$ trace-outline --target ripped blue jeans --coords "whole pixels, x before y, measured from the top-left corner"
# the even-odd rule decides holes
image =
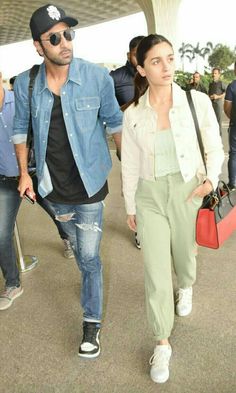
[[[73,249],[77,263],[82,275],[81,300],[81,305],[84,311],[83,316],[84,321],[101,322],[102,314],[103,292],[102,265],[99,253],[100,244],[102,235],[103,202],[99,202],[91,204],[69,205],[54,203],[47,200],[47,203],[54,213],[55,219],[59,221],[63,230],[67,235]]]

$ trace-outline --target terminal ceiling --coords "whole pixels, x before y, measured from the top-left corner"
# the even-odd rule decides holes
[[[51,3],[59,6],[65,10],[67,14],[76,17],[79,21],[78,27],[84,27],[122,17],[141,11],[141,9],[136,0],[71,0],[67,2],[58,0],[56,0]],[[3,45],[30,39],[31,37],[29,26],[29,21],[33,11],[43,5],[50,3],[46,0],[44,1],[36,0],[0,0],[0,46]]]

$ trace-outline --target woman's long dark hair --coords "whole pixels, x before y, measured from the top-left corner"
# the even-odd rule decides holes
[[[154,46],[163,42],[168,43],[172,49],[173,47],[169,40],[164,37],[164,36],[156,34],[150,34],[142,39],[139,44],[137,48],[136,56],[137,60],[137,64],[141,66],[142,67],[144,67],[144,62],[147,56],[148,51]],[[139,99],[146,91],[148,87],[148,82],[146,78],[147,77],[143,77],[137,72],[134,79],[135,89],[134,97],[132,101],[128,103],[130,104],[129,105],[134,102],[135,106],[139,103]]]

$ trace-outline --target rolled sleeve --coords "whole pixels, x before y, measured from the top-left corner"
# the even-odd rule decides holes
[[[13,124],[13,143],[18,144],[26,142],[28,129],[29,119],[29,113],[28,90],[28,86],[29,80],[28,82],[27,72],[17,77],[14,84],[15,106],[15,114]]]
[[[99,116],[106,125],[106,130],[108,134],[112,134],[116,133],[121,132],[122,126],[123,114],[116,99],[113,80],[106,69],[104,69],[104,74],[103,85],[101,93],[101,104],[99,114]]]

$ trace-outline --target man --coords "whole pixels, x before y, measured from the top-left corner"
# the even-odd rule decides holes
[[[129,51],[127,54],[127,61],[125,65],[115,70],[110,73],[114,81],[115,91],[116,97],[120,106],[121,106],[133,99],[134,95],[134,77],[136,73],[137,60],[136,59],[136,53],[137,47],[139,43],[145,36],[137,36],[132,39],[129,44]]]
[[[21,200],[18,190],[18,177],[19,173],[14,146],[12,139],[13,131],[13,119],[15,111],[14,96],[13,92],[3,88],[2,79],[2,75],[0,72],[0,164],[0,245],[0,266],[5,282],[5,288],[0,294],[0,311],[8,309],[13,304],[14,300],[20,296],[23,292],[23,288],[20,282],[20,275],[16,257],[14,241],[14,228],[17,214],[20,206]],[[68,258],[74,257],[73,251],[68,240],[66,235],[61,227],[61,223],[55,220],[51,212],[46,203],[46,199],[41,197],[38,193],[36,195],[38,204],[53,218],[64,245],[64,256]],[[36,176],[32,176],[33,184],[37,185],[37,180]]]
[[[134,95],[134,79],[136,72],[137,61],[136,58],[136,53],[138,45],[145,36],[135,36],[129,43],[129,51],[127,54],[127,61],[125,65],[111,72],[110,74],[114,80],[115,92],[117,100],[120,106],[126,105],[129,101],[133,99]],[[140,243],[137,237],[137,233],[135,233],[135,244],[138,249],[141,249]]]
[[[224,104],[224,110],[227,116],[230,120],[229,125],[229,154],[228,167],[229,183],[228,185],[230,189],[236,189],[236,79],[227,86]],[[234,66],[234,72],[236,76],[236,60]]]
[[[79,350],[79,356],[89,358],[97,357],[100,352],[99,336],[102,316],[102,268],[99,252],[102,230],[103,201],[108,192],[107,177],[111,167],[111,159],[104,130],[104,122],[108,131],[113,135],[117,148],[120,152],[122,114],[115,98],[113,83],[106,69],[80,59],[73,58],[72,40],[75,32],[70,28],[79,22],[74,18],[67,16],[62,8],[48,4],[36,10],[30,19],[30,27],[36,50],[44,59],[36,78],[32,98],[32,124],[34,132],[34,143],[39,194],[44,198],[67,234],[74,251],[77,263],[82,274],[81,304],[83,308],[83,337]],[[31,198],[35,196],[31,179],[27,172],[27,158],[26,137],[29,119],[28,96],[29,70],[17,77],[14,87],[16,102],[16,112],[14,124],[14,141],[20,169],[19,191],[21,197],[26,192]]]
[[[18,167],[15,155],[14,146],[12,142],[12,129],[14,113],[14,93],[3,88],[2,79],[2,75],[0,72],[0,159],[0,243],[0,266],[6,286],[0,295],[0,310],[6,310],[12,305],[13,301],[23,293],[23,287],[21,287],[19,270],[17,264],[14,242],[14,229],[16,217],[21,203],[21,199],[17,190],[18,182]]]
[[[192,82],[188,85],[188,89],[187,90],[195,89],[196,90],[204,93],[207,94],[207,90],[204,85],[203,85],[201,81],[201,77],[200,73],[196,71],[193,75],[192,78]]]
[[[34,173],[33,177],[32,175],[32,171],[31,174],[33,183],[33,187],[36,193],[36,200],[39,205],[46,211],[53,220],[57,228],[59,235],[60,236],[63,243],[64,250],[63,253],[64,257],[69,259],[74,258],[74,254],[70,243],[67,236],[63,230],[60,222],[55,220],[55,218],[50,209],[45,198],[42,198],[38,192],[38,186],[37,177],[35,173],[35,168],[34,166],[33,168],[29,168],[29,172],[32,170]],[[14,91],[14,84],[16,77],[17,76],[13,76],[13,77],[9,79],[10,89],[10,91]],[[11,128],[12,130],[12,125]]]
[[[16,77],[17,76],[14,76],[9,79],[9,83],[10,87],[9,90],[14,90],[14,84]]]
[[[212,102],[213,108],[215,112],[219,126],[220,130],[220,135],[222,135],[222,118],[223,104],[226,88],[225,84],[220,80],[220,77],[221,73],[220,68],[216,67],[212,69],[212,76],[213,80],[209,85],[209,91],[208,93],[210,98]]]

